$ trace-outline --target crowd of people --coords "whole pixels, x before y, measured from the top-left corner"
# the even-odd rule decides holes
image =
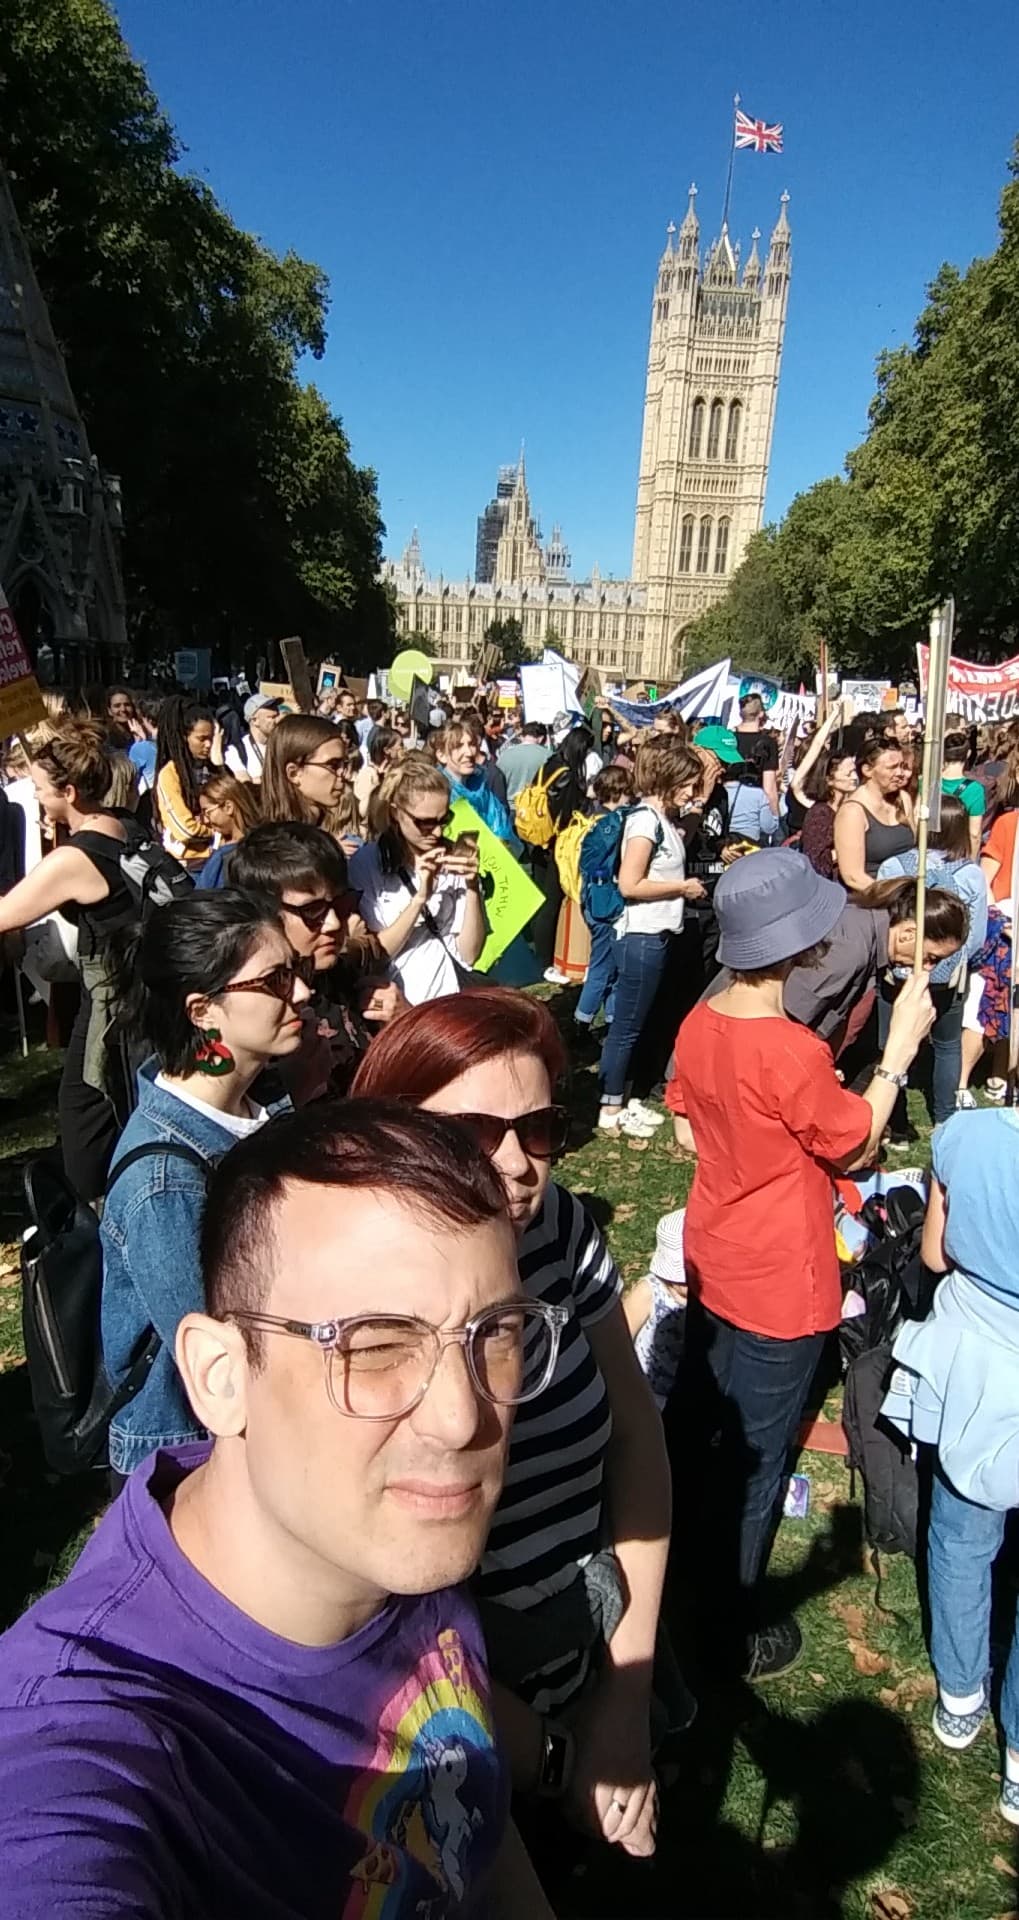
[[[100,1217],[99,1355],[112,1396],[107,1441],[111,1504],[75,1567],[0,1642],[0,1813],[12,1916],[71,1915],[552,1913],[528,1854],[558,1824],[642,1859],[654,1852],[659,1796],[697,1709],[684,1670],[770,1679],[800,1655],[800,1624],[764,1606],[766,1569],[804,1412],[843,1305],[831,1184],[912,1136],[904,1090],[929,1050],[936,1135],[923,1256],[939,1284],[930,1316],[899,1332],[888,1416],[937,1459],[929,1553],[938,1739],[968,1746],[988,1713],[991,1567],[1019,1489],[1014,1262],[1009,1229],[1017,1118],[1005,1102],[1019,727],[982,740],[949,723],[941,808],[918,910],[919,746],[904,713],[829,718],[802,741],[778,739],[758,693],[742,701],[739,726],[687,725],[666,706],[633,727],[606,702],[547,726],[435,695],[428,723],[333,687],[307,715],[270,696],[151,699],[117,687],[87,716],[50,695],[48,721],[7,751],[0,933],[26,936],[23,960],[64,1049],[59,1152],[74,1199]],[[591,1213],[552,1173],[570,1130],[569,1065],[598,1069],[598,1131],[650,1142],[666,1126],[694,1171],[686,1207],[649,1224],[650,1272],[628,1292]],[[463,831],[462,802],[535,884],[524,944],[532,982],[579,989],[556,1009],[479,964],[491,932],[481,829]],[[1003,1813],[1019,1824],[1019,1638],[1003,1693]],[[671,1542],[680,1579],[700,1565],[693,1645],[678,1646],[662,1612]],[[985,1108],[970,1085],[987,1065]]]

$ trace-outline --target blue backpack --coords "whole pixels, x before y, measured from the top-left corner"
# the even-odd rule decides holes
[[[585,920],[592,924],[614,922],[624,910],[625,902],[618,886],[618,875],[625,822],[643,803],[608,811],[598,817],[587,830],[580,847],[581,907]],[[657,826],[654,853],[663,845],[664,833],[660,819]]]

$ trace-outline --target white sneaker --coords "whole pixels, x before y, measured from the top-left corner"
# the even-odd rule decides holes
[[[657,1110],[649,1107],[637,1099],[631,1099],[627,1104],[627,1112],[638,1119],[645,1125],[655,1129],[664,1124],[666,1116]]]
[[[625,1108],[603,1108],[600,1113],[598,1125],[601,1130],[622,1134],[628,1137],[647,1140],[653,1136],[655,1129]]]
[[[976,1110],[978,1104],[975,1097],[969,1088],[958,1088],[955,1098],[955,1105],[957,1110]]]
[[[546,983],[558,986],[565,986],[570,984],[569,977],[553,965],[545,970],[543,978]]]

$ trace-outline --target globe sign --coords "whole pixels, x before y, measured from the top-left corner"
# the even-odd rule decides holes
[[[759,695],[766,710],[771,709],[778,699],[780,690],[778,684],[765,678],[753,676],[745,676],[740,680],[739,695],[740,702],[751,694]]]

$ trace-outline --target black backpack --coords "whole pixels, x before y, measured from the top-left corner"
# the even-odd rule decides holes
[[[173,900],[188,897],[194,890],[194,878],[133,815],[118,810],[116,816],[125,829],[125,840],[119,844],[109,836],[83,830],[74,836],[74,844],[89,854],[98,853],[100,872],[107,869],[112,850],[117,855],[117,866],[128,898],[122,913],[103,916],[102,931],[104,940],[145,923],[150,912]]]
[[[919,1248],[925,1210],[923,1197],[915,1188],[905,1185],[891,1189],[883,1199],[868,1201],[862,1216],[877,1238],[850,1275],[850,1285],[866,1301],[865,1313],[841,1322],[839,1340],[845,1374],[843,1416],[852,1474],[859,1472],[863,1481],[865,1534],[872,1547],[890,1554],[903,1552],[915,1558],[917,1539],[918,1480],[909,1442],[881,1416],[881,1407],[893,1367],[892,1340],[903,1318],[925,1318],[932,1297],[933,1283],[921,1264]]]
[[[125,1377],[114,1389],[103,1365],[100,1330],[103,1265],[99,1218],[94,1209],[78,1200],[59,1167],[38,1159],[25,1168],[24,1189],[32,1226],[22,1246],[22,1328],[34,1410],[48,1466],[64,1476],[107,1465],[107,1438],[110,1421],[143,1388],[162,1343],[158,1332],[151,1326],[143,1332],[132,1354]],[[212,1163],[191,1147],[169,1142],[149,1142],[126,1153],[110,1177],[107,1194],[130,1166],[157,1154],[182,1159],[208,1173]]]

